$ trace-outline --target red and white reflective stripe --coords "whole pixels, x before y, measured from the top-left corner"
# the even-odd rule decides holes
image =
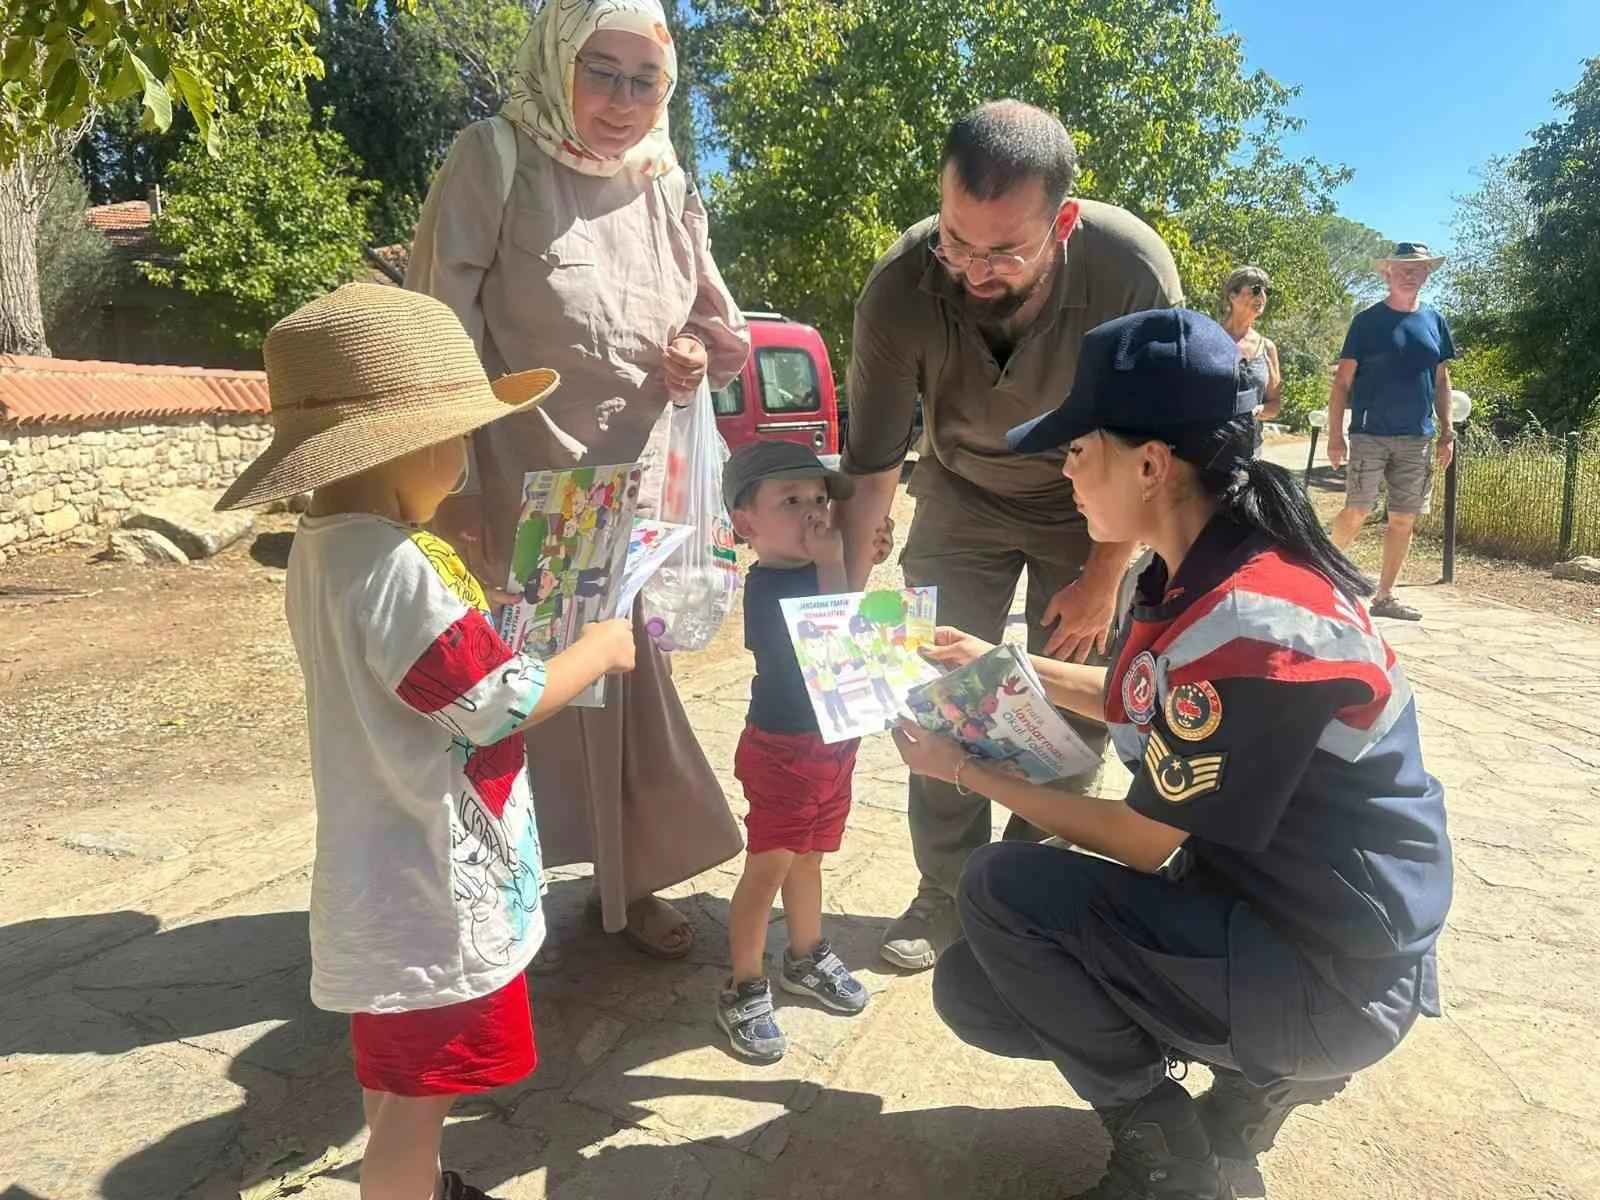
[[[1159,653],[1173,682],[1246,676],[1294,682],[1316,682],[1353,677],[1370,686],[1374,700],[1387,700],[1388,680],[1396,661],[1391,649],[1375,633],[1340,618],[1319,614],[1277,595],[1227,588],[1199,621],[1166,639]]]
[[[1406,708],[1412,703],[1413,695],[1408,682],[1397,666],[1390,674],[1389,695],[1381,710],[1364,725],[1349,723],[1340,716],[1330,721],[1318,740],[1318,748],[1347,762],[1359,762],[1381,739],[1387,735]]]

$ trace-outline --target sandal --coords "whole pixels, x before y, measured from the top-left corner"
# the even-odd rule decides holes
[[[1370,606],[1371,616],[1406,621],[1420,621],[1423,615],[1418,609],[1400,602],[1391,596],[1375,599]]]
[[[645,953],[662,959],[675,960],[685,958],[694,947],[695,937],[692,925],[675,907],[658,897],[651,895],[636,900],[628,906],[628,922],[623,931],[624,936],[638,949]]]
[[[638,950],[653,957],[669,960],[683,959],[692,951],[696,940],[693,926],[674,906],[654,895],[648,895],[629,903],[627,910],[627,923],[620,933]],[[596,922],[602,922],[602,905],[597,891],[591,893],[588,902],[589,913]]]

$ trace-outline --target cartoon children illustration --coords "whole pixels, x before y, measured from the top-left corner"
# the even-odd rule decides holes
[[[841,648],[835,635],[822,629],[813,622],[806,619],[798,624],[797,631],[802,641],[807,647],[810,669],[807,673],[807,681],[823,697],[825,711],[836,732],[841,732],[850,725],[850,715],[839,690],[838,672],[843,665]]]

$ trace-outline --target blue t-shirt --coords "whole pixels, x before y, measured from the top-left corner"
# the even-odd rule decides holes
[[[1454,357],[1452,337],[1443,315],[1425,303],[1413,312],[1401,312],[1381,301],[1357,314],[1349,329],[1339,358],[1355,360],[1358,365],[1351,394],[1351,433],[1385,436],[1429,436],[1436,432],[1435,413],[1436,375],[1439,364]]]

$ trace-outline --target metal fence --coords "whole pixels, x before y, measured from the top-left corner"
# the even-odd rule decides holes
[[[1456,516],[1457,545],[1489,555],[1534,563],[1562,561],[1577,555],[1600,555],[1600,440],[1573,434],[1565,438],[1530,434],[1507,442],[1468,425],[1458,445]],[[1438,534],[1444,529],[1446,473],[1436,475],[1431,513],[1418,523],[1421,530]]]

